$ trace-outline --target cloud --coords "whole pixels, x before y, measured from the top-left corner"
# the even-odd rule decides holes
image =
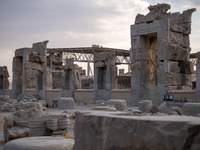
[[[104,35],[101,33],[108,34],[112,34],[126,30],[129,32],[129,27],[134,21],[134,17],[136,16],[137,12],[145,10],[149,3],[145,1],[139,0],[83,0],[57,0],[56,2],[53,0],[33,0],[35,1],[19,0],[15,1],[11,0],[4,1],[0,1],[0,33],[1,31],[0,39],[0,43],[1,47],[6,47],[10,45],[10,41],[16,41],[21,44],[16,44],[13,46],[18,46],[25,43],[30,43],[31,40],[35,41],[42,38],[48,39],[47,35],[50,37],[62,40],[62,35],[65,33],[74,33],[74,36],[78,34],[85,34],[85,37],[93,34],[97,37],[92,36],[93,38],[89,40],[102,39],[97,35],[102,36]],[[78,43],[83,39],[77,37],[77,41],[73,42],[75,47],[76,43]],[[60,37],[58,34],[54,35],[56,33],[60,33]],[[129,39],[129,33],[126,38]],[[68,35],[72,37],[72,34]],[[101,42],[105,40],[100,40]],[[91,43],[90,41],[87,43]]]

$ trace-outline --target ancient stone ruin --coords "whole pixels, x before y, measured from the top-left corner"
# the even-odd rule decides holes
[[[2,66],[4,67],[0,67],[0,90],[4,90],[9,88],[9,79],[8,81],[9,74],[6,66]]]
[[[152,100],[154,104],[158,104],[162,98],[162,96],[167,94],[167,92],[171,90],[184,89],[191,89],[191,75],[193,72],[193,66],[189,59],[189,55],[191,50],[190,45],[189,35],[191,32],[191,15],[197,9],[190,9],[186,10],[182,13],[170,13],[166,12],[170,9],[170,4],[159,4],[154,6],[149,6],[148,8],[150,12],[146,15],[138,14],[135,19],[135,24],[131,26],[131,45],[132,43],[131,52],[132,74],[131,88],[132,86],[132,100],[134,104],[144,99],[148,99]]]
[[[15,52],[15,56],[13,59],[13,75],[12,92],[12,96],[13,98],[17,98],[20,94],[25,94],[27,89],[36,89],[34,94],[40,96],[43,100],[45,97],[45,91],[48,86],[52,87],[51,86],[49,78],[51,78],[51,73],[49,73],[49,69],[46,64],[47,46],[48,41],[43,41],[45,42],[34,43],[32,47],[33,48],[27,48],[17,49]]]
[[[16,149],[48,149],[87,150],[91,149],[98,150],[106,150],[115,149],[119,150],[140,149],[145,150],[176,149],[200,149],[200,105],[199,101],[200,91],[200,52],[191,54],[189,35],[191,32],[191,17],[196,8],[186,10],[181,13],[171,13],[167,11],[171,8],[169,4],[158,4],[153,6],[148,7],[149,13],[145,15],[138,14],[135,19],[135,23],[131,27],[131,47],[130,51],[121,49],[107,48],[101,46],[95,45],[91,47],[69,48],[47,48],[48,41],[34,43],[31,48],[23,48],[15,50],[15,55],[13,59],[13,75],[12,90],[7,90],[9,85],[8,80],[8,72],[6,67],[0,67],[0,90],[5,90],[0,96],[0,140],[0,150],[1,148],[1,136],[6,143],[3,150]],[[194,76],[194,61],[191,59],[195,59],[196,67],[196,91],[192,89],[192,76]],[[123,69],[117,69],[120,64],[126,64],[129,71],[125,73]],[[87,71],[78,66],[82,62],[87,62]],[[91,70],[90,62],[95,66]]]
[[[104,53],[99,53],[95,54],[94,59],[94,93],[94,100],[107,100],[111,99],[111,89],[117,88],[116,87],[117,85],[116,81],[117,69],[115,63],[116,54],[113,52],[102,52]]]

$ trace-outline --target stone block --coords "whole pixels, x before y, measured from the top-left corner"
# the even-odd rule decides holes
[[[166,73],[166,76],[165,85],[172,86],[191,86],[191,75],[189,74],[182,74],[170,73]]]
[[[61,130],[67,129],[70,125],[70,120],[67,116],[66,118],[59,119],[58,122],[58,129]]]
[[[35,52],[36,52],[40,55],[41,55],[45,56],[47,52],[47,44],[49,41],[48,40],[46,41],[35,43],[33,43],[32,47],[32,51]]]
[[[167,69],[168,67],[168,72],[176,73],[180,73],[179,62],[175,61],[169,61],[167,62],[168,66]]]
[[[150,109],[151,111],[153,104],[152,106],[152,101],[148,100],[140,100],[142,101],[138,102],[138,109],[143,112],[150,112]]]
[[[39,64],[40,60],[39,56],[30,55],[29,57],[29,61],[32,62],[38,62]]]
[[[61,97],[58,102],[58,108],[61,109],[74,109],[74,99],[70,97]]]
[[[17,138],[23,138],[29,136],[30,130],[29,132],[29,128],[17,126],[13,126],[15,127],[7,128],[4,130],[4,138],[6,142]]]
[[[99,61],[95,63],[95,67],[97,68],[101,67],[105,67],[105,63],[103,61]]]
[[[93,100],[110,100],[111,98],[111,91],[107,89],[108,90],[97,89],[99,90],[95,90],[94,93],[95,96],[94,97],[95,99]]]
[[[183,106],[183,113],[184,115],[193,116],[200,116],[200,103],[185,103]]]
[[[53,137],[43,136],[40,136],[36,137],[30,137],[18,139],[11,141],[7,143],[6,144],[3,149],[6,150],[56,150],[73,150],[74,140],[72,139],[66,139],[63,137]]]
[[[41,63],[45,63],[46,61],[46,56],[39,56],[39,62]]]
[[[88,150],[92,149],[97,150],[109,150],[113,149],[120,150],[154,150],[187,149],[189,143],[191,148],[192,146],[199,150],[199,142],[190,142],[191,137],[192,135],[194,140],[198,140],[199,135],[200,119],[199,117],[175,116],[128,116],[120,112],[104,112],[92,111],[89,113],[76,113],[75,120],[76,123],[74,131],[75,133],[75,141],[74,150],[79,150],[81,149]]]
[[[117,109],[115,110],[122,111],[126,111],[127,109],[127,105],[126,100],[118,99],[112,99],[108,101],[107,103],[108,105],[112,105]]]
[[[171,22],[170,27],[171,31],[174,32],[183,33],[184,32],[184,28],[178,25],[173,23],[174,22]]]
[[[30,68],[34,70],[40,70],[41,72],[42,68],[41,64],[33,62],[31,63],[30,64]]]
[[[47,120],[46,123],[46,128],[47,128],[51,130],[53,130],[53,131],[58,129],[58,124],[57,119],[49,119],[51,120]]]
[[[189,54],[191,49],[189,48],[184,48],[176,44],[169,44],[168,46],[168,50],[166,52],[166,56],[168,60],[178,61],[182,61],[189,60]]]
[[[183,46],[184,46],[184,41],[183,34],[181,33],[173,32],[169,32],[169,43],[173,44],[177,44]]]
[[[38,102],[22,102],[22,100],[19,104],[19,111],[18,113],[21,118],[25,119],[29,119],[29,120],[42,117],[43,115],[43,109],[42,104],[41,104]]]
[[[97,106],[93,108],[92,109],[92,110],[105,111],[116,111],[116,108],[111,106]]]

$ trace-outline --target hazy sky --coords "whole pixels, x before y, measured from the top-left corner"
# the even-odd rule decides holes
[[[200,12],[200,0],[126,0],[0,0],[0,66],[4,65],[8,66],[10,77],[12,70],[12,59],[15,49],[26,47],[31,47],[32,43],[47,40],[49,40],[48,47],[79,47],[90,46],[94,44],[102,45],[104,47],[128,49],[130,48],[130,25],[134,23],[135,17],[138,13],[143,14],[149,13],[147,8],[150,4],[153,5],[159,3],[167,3],[171,4],[171,8],[170,12],[181,12],[186,9],[196,7],[197,11],[193,13],[192,22],[192,27],[191,42],[192,52],[200,51],[200,46],[199,42],[200,36]]]

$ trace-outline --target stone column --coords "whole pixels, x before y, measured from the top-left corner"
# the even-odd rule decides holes
[[[200,52],[197,52],[196,55],[197,59],[196,68],[196,100],[200,101]]]

